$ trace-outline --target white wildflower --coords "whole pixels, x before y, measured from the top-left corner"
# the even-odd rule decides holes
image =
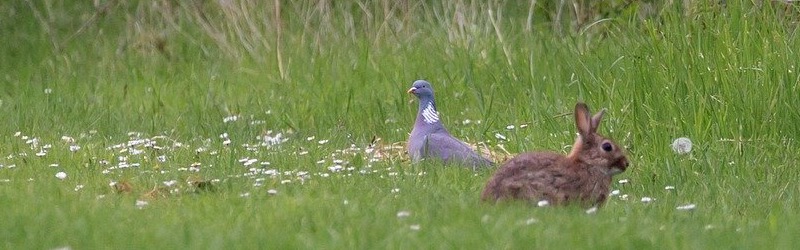
[[[548,200],[540,200],[537,204],[538,207],[542,207],[549,206],[549,204],[550,204]]]
[[[336,165],[328,167],[328,170],[332,172],[338,172],[342,170],[344,168],[340,165]]]
[[[403,218],[408,217],[412,214],[408,211],[406,211],[402,210],[404,211],[400,211],[397,213],[397,217],[399,218]]]
[[[257,159],[250,159],[246,161],[242,164],[245,166],[248,166],[253,164],[257,162],[259,160]]]
[[[129,154],[132,155],[138,155],[144,153],[144,151],[139,149],[133,148],[132,147],[129,151]]]
[[[273,136],[272,137],[268,131],[268,134],[263,136],[262,138],[263,142],[262,145],[265,146],[272,146],[280,144],[285,142],[288,141],[288,138],[284,138],[282,133],[277,133],[277,134]]]
[[[141,209],[148,205],[149,203],[149,202],[141,200],[136,200],[135,205],[137,208]]]
[[[676,207],[677,210],[692,210],[696,208],[696,205],[694,204],[688,204],[684,205]]]
[[[239,118],[239,116],[237,115],[231,115],[233,116],[224,117],[223,119],[223,123],[233,122],[238,120]]]

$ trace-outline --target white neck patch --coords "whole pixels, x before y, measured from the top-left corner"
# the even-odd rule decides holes
[[[432,103],[429,102],[426,108],[422,110],[422,115],[426,123],[431,124],[439,121],[439,116]]]

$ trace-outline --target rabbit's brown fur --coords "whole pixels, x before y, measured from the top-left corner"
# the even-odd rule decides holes
[[[521,154],[507,161],[494,175],[487,184],[482,195],[482,200],[491,201],[510,199],[528,200],[535,202],[546,200],[552,204],[557,205],[575,203],[587,206],[602,205],[606,199],[612,179],[612,175],[625,171],[628,165],[628,161],[621,149],[616,146],[613,142],[596,133],[597,128],[604,113],[604,109],[591,117],[587,106],[582,103],[578,103],[575,108],[575,117],[579,135],[569,155],[563,155],[551,152],[533,152]]]

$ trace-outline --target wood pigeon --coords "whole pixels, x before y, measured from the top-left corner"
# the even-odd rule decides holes
[[[417,80],[407,92],[416,96],[419,100],[419,106],[417,116],[407,144],[407,151],[414,163],[427,158],[439,159],[443,161],[447,164],[456,164],[475,169],[482,167],[492,167],[494,163],[477,153],[467,144],[453,137],[444,127],[440,121],[440,117],[434,99],[434,93],[430,83],[424,80]]]

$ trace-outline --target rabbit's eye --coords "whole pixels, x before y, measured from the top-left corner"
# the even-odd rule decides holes
[[[604,151],[609,152],[613,150],[613,148],[612,144],[608,142],[604,142],[601,146]]]

